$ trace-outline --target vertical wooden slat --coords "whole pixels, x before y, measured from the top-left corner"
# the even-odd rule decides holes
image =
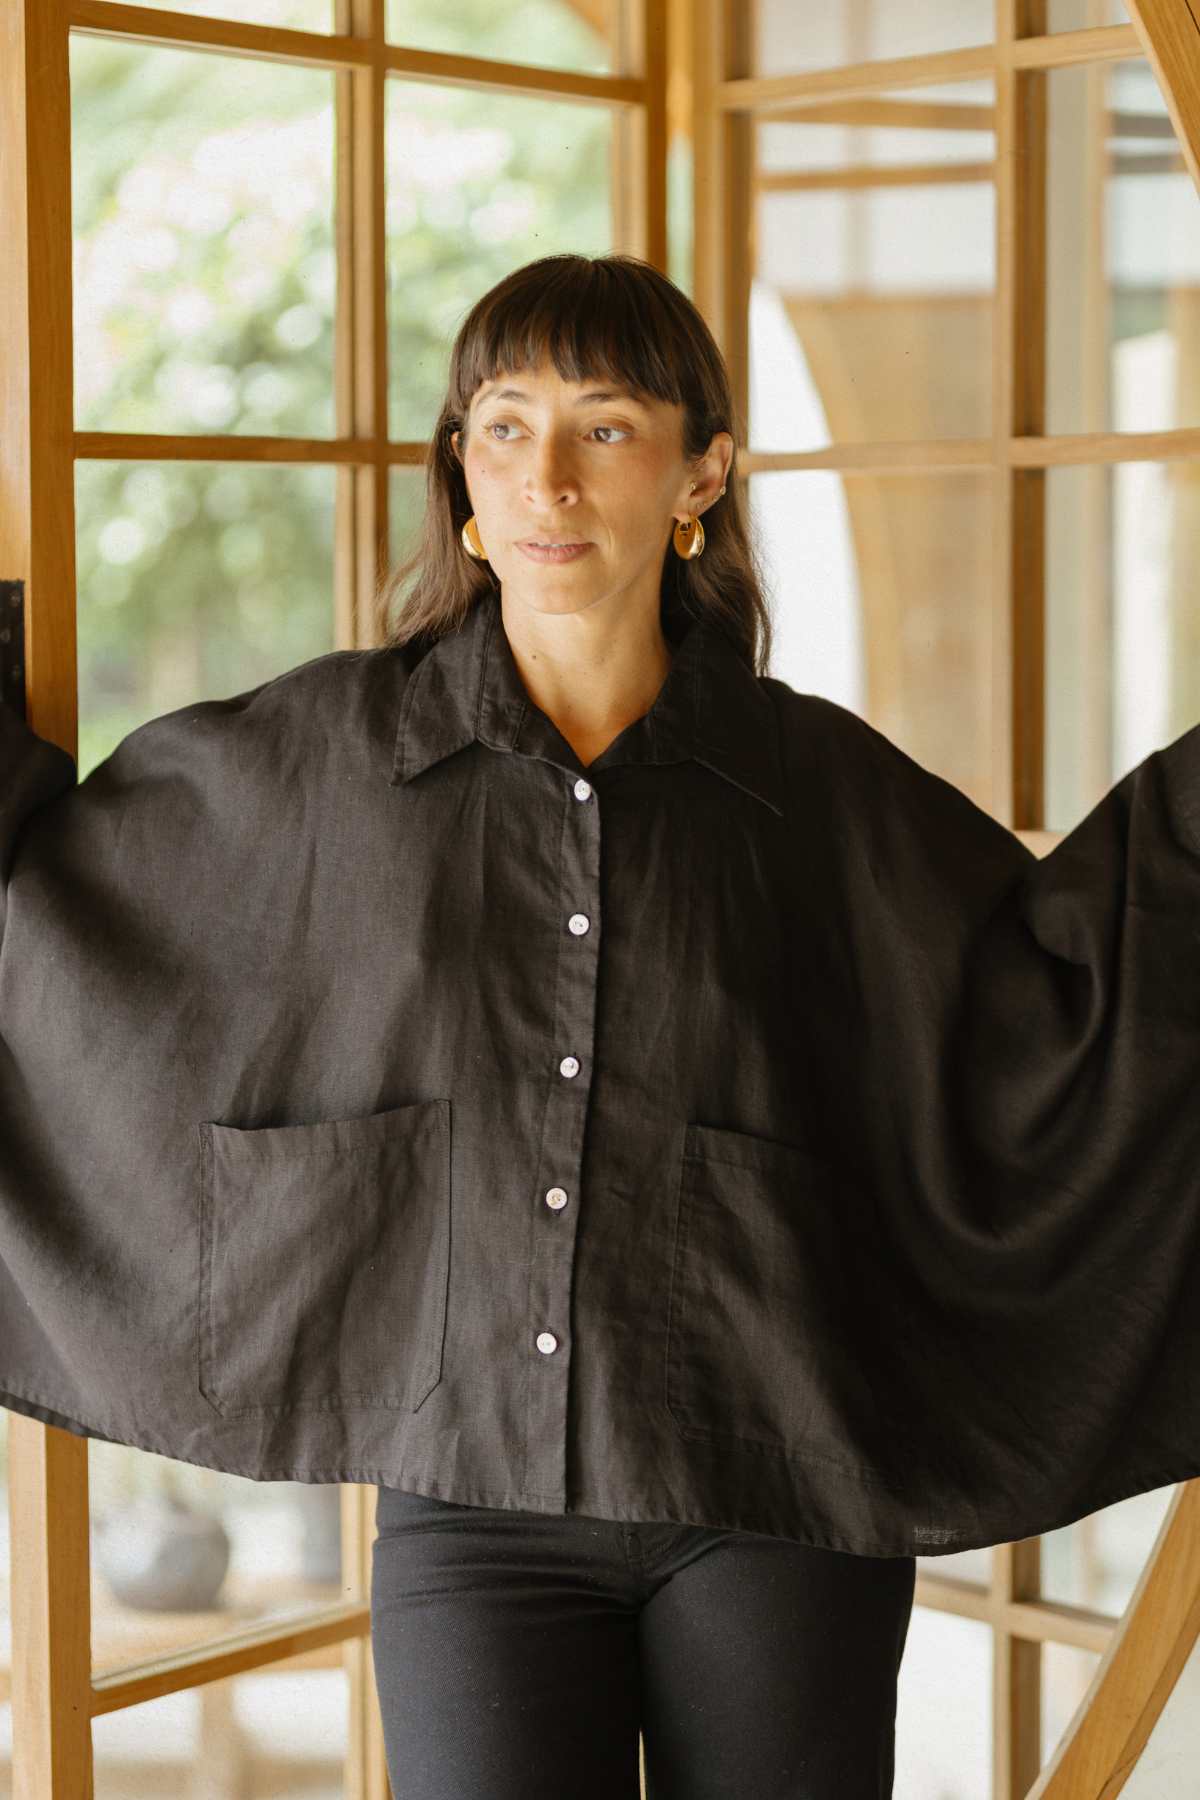
[[[749,299],[754,260],[755,226],[752,208],[754,124],[751,114],[718,107],[715,87],[723,80],[751,73],[753,13],[738,0],[695,0],[691,63],[693,104],[693,210],[694,300],[706,319],[728,366],[735,407],[737,439],[745,443],[749,427]]]
[[[0,286],[0,577],[26,583],[25,675],[28,719],[38,733],[77,755],[69,39],[61,0],[0,0],[0,216],[4,221],[4,271]],[[18,1415],[9,1415],[9,1465],[14,1800],[90,1800],[92,1793],[90,1671],[90,1577],[86,1440]]]
[[[1071,520],[1071,530],[1078,534],[1082,612],[1079,686],[1086,710],[1079,731],[1079,754],[1084,792],[1098,795],[1109,783],[1113,767],[1114,709],[1110,703],[1115,679],[1110,574],[1112,537],[1110,494],[1111,467],[1095,466],[1077,471],[1081,489],[1078,514]],[[1084,406],[1081,428],[1089,433],[1109,430],[1111,386],[1112,298],[1107,269],[1106,225],[1109,189],[1108,143],[1111,64],[1084,66],[1084,226],[1083,315],[1080,321]],[[1104,0],[1089,0],[1090,23],[1103,24]],[[1056,491],[1047,476],[1047,499]],[[1044,814],[1051,826],[1060,822]]]
[[[641,0],[642,26],[642,71],[648,87],[645,107],[631,109],[639,120],[642,178],[643,256],[664,272],[669,270],[667,197],[668,193],[667,170],[669,144],[668,119],[668,0]]]
[[[1040,1641],[1019,1636],[998,1622],[993,1631],[993,1749],[992,1800],[1022,1800],[1038,1776],[1041,1765],[1041,1715],[1042,1647]],[[1041,1586],[1041,1539],[1033,1538],[995,1547],[992,1559],[992,1590],[997,1619],[1003,1619],[1007,1603],[1037,1600]]]
[[[673,157],[677,157],[687,165],[689,182],[694,146],[694,97],[691,44],[694,28],[694,0],[667,0],[666,105],[666,133],[665,156],[668,177]],[[676,232],[684,231],[686,235],[671,260],[681,285],[694,294],[691,239],[692,225],[690,204],[686,221],[670,214],[668,193],[668,246],[672,224]]]
[[[13,1800],[92,1800],[90,1551],[87,1440],[12,1413],[8,1420],[12,1649]]]
[[[1042,435],[1045,419],[1045,358],[1046,72],[1015,69],[1002,57],[998,60],[996,108],[997,148],[997,270],[993,431],[996,447],[995,628],[995,740],[998,758],[991,809],[1014,829],[1038,829],[1044,824],[1044,591],[1045,471],[1013,468],[1007,447],[1010,435]],[[1045,0],[997,0],[997,41],[1001,44],[1045,30]]]
[[[1039,827],[1043,814],[1044,726],[1044,470],[1016,470],[1010,461],[1010,434],[1042,433],[1045,413],[1045,343],[1046,75],[1041,71],[1016,71],[1005,54],[1016,38],[1045,30],[1045,0],[996,0],[995,170],[995,307],[993,319],[993,429],[995,486],[993,620],[993,790],[989,809],[1016,829]],[[1041,1646],[998,1627],[993,1640],[993,1739],[992,1800],[1020,1800],[1037,1776],[1041,1759]],[[1040,1586],[1040,1540],[997,1546],[992,1557],[992,1590],[999,1601],[1037,1597]]]
[[[337,117],[336,238],[338,295],[335,343],[336,432],[374,442],[370,462],[337,470],[337,522],[335,546],[337,644],[352,649],[378,642],[382,623],[375,604],[380,582],[390,563],[390,487],[387,455],[389,363],[385,199],[385,76],[381,55],[374,55],[367,65],[339,73],[336,79]],[[385,0],[335,0],[335,28],[383,50],[385,39]]]
[[[1014,824],[1012,633],[1013,533],[1013,477],[1007,441],[1014,409],[1017,298],[1014,223],[1017,210],[1016,135],[1016,73],[1002,56],[995,73],[994,133],[995,279],[993,319],[992,421],[993,455],[992,618],[992,775],[989,811],[1008,824]],[[995,28],[998,46],[1010,46],[1015,35],[1017,0],[996,0]]]
[[[693,300],[706,320],[720,348],[724,351],[725,234],[722,222],[726,211],[723,112],[717,105],[716,88],[722,77],[724,0],[693,0],[690,38],[687,48],[691,75],[693,174]]]
[[[355,71],[339,71],[334,77],[334,243],[336,266],[336,292],[334,326],[334,429],[338,436],[350,436],[355,418],[355,372],[359,322],[357,314],[358,283],[353,275],[356,235],[354,212],[355,184],[353,168],[355,109]],[[334,646],[339,649],[356,647],[358,532],[357,509],[357,470],[338,466],[335,471],[334,560]],[[333,27],[338,34],[352,31],[352,0],[335,0]]]
[[[1013,825],[1019,829],[1044,827],[1045,655],[1045,504],[1047,473],[1040,468],[1012,472],[1012,583],[1009,602],[1012,624],[1012,664]],[[1048,72],[1021,71],[1016,74],[1015,141],[1017,203],[1013,246],[1016,294],[1012,431],[1014,435],[1043,435],[1045,425],[1046,270],[1046,129]],[[1043,16],[1045,0],[1023,0],[1029,10]]]
[[[335,77],[337,110],[336,230],[338,295],[335,350],[337,433],[374,442],[374,456],[369,464],[339,468],[335,551],[338,646],[355,648],[376,642],[380,630],[375,605],[380,579],[389,562],[388,358],[385,185],[385,85],[381,58],[375,55],[368,64]],[[348,1688],[345,1800],[391,1800],[370,1637],[358,1637],[347,1641],[342,1655]],[[341,1485],[342,1569],[347,1592],[370,1597],[375,1488],[361,1484]],[[384,47],[385,0],[335,0],[334,29]]]
[[[26,583],[26,682],[29,718],[33,728],[75,756],[77,749],[73,416],[70,119],[68,37],[62,0],[0,0],[0,216],[3,220],[3,277],[0,281],[0,577]]]
[[[667,26],[668,0],[616,0],[612,25],[615,74],[642,76],[648,83],[647,105],[617,107],[613,119],[612,207],[614,249],[645,258],[666,273],[668,265],[667,220]]]
[[[1166,574],[1166,597],[1169,625],[1169,666],[1167,678],[1167,718],[1174,733],[1181,731],[1200,718],[1200,605],[1197,600],[1192,548],[1200,538],[1200,463],[1181,460],[1166,464],[1165,472],[1171,520],[1171,549]],[[1172,286],[1167,306],[1166,329],[1176,346],[1175,385],[1177,416],[1185,419],[1200,416],[1200,294],[1192,284]]]
[[[641,143],[633,108],[617,107],[611,112],[610,213],[612,247],[618,253],[642,255],[644,250],[642,191],[639,175]],[[613,72],[622,74],[634,72],[641,62],[641,0],[612,0],[610,20]]]
[[[725,274],[722,286],[723,321],[722,344],[732,386],[735,409],[743,442],[749,438],[749,316],[751,284],[756,260],[757,218],[752,199],[756,126],[753,114],[729,109],[724,118],[722,157],[724,172],[722,187],[724,202],[721,223],[724,245]],[[740,0],[724,0],[721,32],[723,79],[735,79],[752,74],[753,11]]]
[[[391,1800],[370,1639],[364,1636],[348,1640],[343,1654],[349,1689],[348,1724],[348,1751],[345,1778],[345,1800]],[[367,1484],[346,1484],[341,1487],[343,1599],[358,1595],[370,1599],[377,1494],[374,1486]]]
[[[370,351],[373,340],[370,209],[372,156],[370,131],[372,70],[361,68],[335,74],[335,245],[337,280],[334,345],[335,429],[339,436],[370,437],[373,406]],[[338,466],[335,472],[335,647],[353,649],[365,641],[362,629],[363,598],[370,581],[376,532],[376,479],[372,468]],[[335,0],[334,24],[336,32],[353,36],[369,28],[369,10],[358,0]]]

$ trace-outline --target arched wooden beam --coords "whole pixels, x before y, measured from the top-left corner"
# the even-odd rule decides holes
[[[1114,1800],[1127,1781],[1200,1634],[1200,1482],[1179,1484],[1119,1629],[1112,1636],[1088,1690],[1054,1754],[1026,1795],[1026,1800]]]
[[[1131,19],[1162,93],[1178,143],[1200,195],[1200,21],[1199,10],[1185,0],[1126,0]]]
[[[568,0],[568,5],[602,38],[608,35],[612,29],[613,21],[613,14],[610,0]]]
[[[1111,1639],[1088,1690],[1054,1754],[1025,1800],[1113,1800],[1126,1784],[1200,1635],[1200,1479],[1179,1485],[1120,1626]],[[1200,199],[1200,7],[1186,0],[1126,0],[1131,20],[1159,85],[1181,151]]]

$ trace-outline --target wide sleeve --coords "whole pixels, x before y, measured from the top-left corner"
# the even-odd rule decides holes
[[[914,1549],[942,1550],[1040,1533],[1126,1496],[1200,1474],[1200,726],[1140,762],[1042,859],[962,794],[849,712],[823,708],[821,783],[831,857],[819,892],[824,953],[840,974],[838,1021],[829,1025],[829,1110],[837,1118],[845,1178],[871,1197],[874,1222],[858,1343],[905,1456]]]
[[[288,992],[280,968],[290,954],[296,873],[284,852],[263,856],[272,833],[299,843],[305,785],[289,782],[295,737],[283,682],[168,713],[135,729],[80,783],[72,759],[0,708],[0,830],[3,932],[0,936],[0,1404],[70,1430],[202,1461],[213,1411],[196,1386],[196,1121],[220,1115],[248,1058],[235,1026],[262,1043],[289,1023],[266,994]]]

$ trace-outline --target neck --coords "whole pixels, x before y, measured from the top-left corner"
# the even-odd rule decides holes
[[[657,697],[671,665],[673,650],[662,630],[657,605],[651,618],[645,609],[616,621],[599,606],[570,613],[551,613],[524,606],[512,607],[502,600],[502,619],[518,672],[530,700],[549,717],[583,763],[591,762],[628,725],[648,712]]]

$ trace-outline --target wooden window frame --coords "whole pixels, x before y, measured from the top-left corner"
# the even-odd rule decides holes
[[[164,459],[335,466],[335,643],[341,649],[377,642],[377,582],[388,566],[390,469],[424,463],[427,445],[388,436],[388,340],[384,187],[385,81],[403,79],[608,106],[614,113],[612,180],[614,246],[667,269],[667,0],[613,0],[614,74],[596,75],[402,47],[386,41],[384,0],[335,0],[331,35],[168,12],[106,0],[0,0],[0,216],[5,222],[5,268],[0,297],[0,577],[24,585],[26,713],[34,730],[78,757],[74,465],[78,458]],[[336,75],[335,239],[339,268],[334,370],[336,435],[330,439],[81,431],[74,429],[69,44],[72,33],[327,69]],[[349,1679],[347,1800],[386,1800],[389,1792],[371,1660],[369,1603],[365,1598],[247,1630],[95,1679],[91,1669],[90,1532],[87,1439],[20,1415],[9,1414],[14,1800],[92,1800],[92,1717],[263,1667],[344,1666]],[[365,1485],[341,1487],[343,1568],[361,1596],[369,1595],[375,1492]]]
[[[1064,835],[1044,827],[1045,497],[1047,470],[1065,466],[1200,458],[1200,427],[1137,433],[1092,432],[1052,435],[1045,432],[1045,311],[1046,71],[1145,55],[1155,72],[1176,135],[1169,166],[1187,168],[1200,193],[1200,22],[1185,0],[1126,0],[1131,24],[1048,33],[1045,0],[995,0],[994,43],[785,75],[752,74],[753,6],[742,0],[690,0],[687,83],[694,156],[694,295],[725,353],[741,418],[748,419],[748,321],[755,189],[776,185],[866,187],[897,179],[892,169],[827,170],[766,181],[754,170],[753,123],[758,118],[886,124],[891,106],[937,113],[936,102],[886,101],[888,91],[984,76],[995,82],[995,103],[974,122],[995,129],[995,162],[971,168],[970,178],[992,177],[996,187],[993,431],[990,438],[835,444],[811,452],[765,452],[738,445],[739,472],[820,469],[845,473],[991,471],[994,501],[993,656],[994,813],[1039,855]],[[1179,1484],[1123,1617],[1042,1598],[1040,1537],[994,1547],[988,1587],[919,1569],[915,1604],[984,1622],[993,1633],[993,1800],[1113,1800],[1130,1775],[1200,1633],[1200,1481]],[[1087,1694],[1048,1764],[1041,1759],[1041,1650],[1050,1642],[1102,1653]]]
[[[743,417],[748,387],[750,120],[761,115],[869,120],[886,90],[986,75],[995,80],[996,290],[993,432],[989,439],[832,446],[816,452],[767,453],[739,447],[742,477],[765,469],[918,470],[990,469],[995,483],[994,729],[996,813],[1039,853],[1059,839],[1044,828],[1044,505],[1047,468],[1200,457],[1200,430],[1046,435],[1042,343],[1045,119],[1036,76],[1050,69],[1146,55],[1158,76],[1183,160],[1200,189],[1200,35],[1184,0],[1128,0],[1132,24],[1047,34],[1043,0],[997,0],[994,44],[775,78],[749,74],[749,10],[738,0],[632,0],[620,32],[618,74],[602,78],[405,49],[384,42],[382,0],[339,0],[334,36],[175,15],[102,0],[0,0],[0,213],[10,225],[5,283],[0,284],[0,576],[25,583],[27,689],[33,728],[76,754],[74,460],[81,456],[330,463],[337,465],[336,634],[341,646],[371,641],[373,593],[388,559],[388,471],[424,461],[425,444],[388,441],[382,87],[389,74],[618,106],[614,167],[616,242],[666,268],[667,11],[672,23],[671,112],[691,131],[694,175],[694,293],[728,359]],[[73,431],[68,42],[71,30],[306,63],[337,70],[339,308],[335,373],[338,435],[331,440],[153,435]],[[988,1588],[920,1571],[916,1603],[987,1622],[995,1634],[993,1800],[1079,1800],[1116,1795],[1134,1765],[1200,1632],[1200,1483],[1180,1484],[1123,1618],[1040,1598],[1040,1539],[995,1547]],[[352,1682],[347,1793],[355,1800],[385,1800],[388,1791],[370,1672],[368,1608],[362,1601],[204,1646],[186,1656],[92,1681],[86,1439],[10,1414],[14,1677],[14,1795],[21,1800],[91,1796],[91,1716],[256,1667],[317,1656],[340,1644]],[[1040,1764],[1040,1650],[1050,1641],[1103,1653],[1087,1698],[1047,1767]],[[345,1562],[366,1592],[374,1494],[342,1488]]]

